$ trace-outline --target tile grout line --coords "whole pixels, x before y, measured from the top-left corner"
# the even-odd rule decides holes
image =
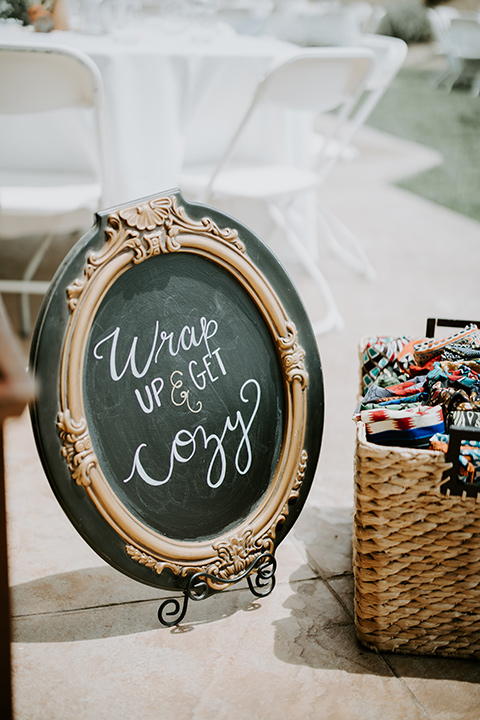
[[[431,717],[422,704],[400,674],[396,670],[384,653],[380,652],[376,652],[376,653],[387,667],[393,676],[402,684],[403,688],[407,691],[426,719],[430,720]],[[332,576],[324,577],[323,580],[331,593],[344,609],[354,624],[354,614],[347,605],[330,584],[329,580],[343,576],[333,575]]]
[[[401,683],[410,695],[415,703],[419,708],[422,712],[427,720],[430,720],[431,716],[427,711],[423,705],[410,688],[403,678],[396,670],[392,665],[387,657],[383,653],[379,653],[379,655],[390,670],[393,674]]]
[[[344,610],[352,623],[353,625],[355,619],[350,607],[348,605],[332,586],[329,581],[340,578],[353,577],[353,571],[348,571],[340,573],[325,574],[311,556],[307,561],[312,570],[316,575],[312,580],[319,579],[324,583],[331,594]],[[425,718],[429,720],[431,717],[422,704],[410,688],[403,678],[392,665],[388,659],[383,653],[377,652],[376,655],[381,658],[382,662],[386,665],[392,676],[398,680],[410,696]],[[302,582],[302,580],[294,580],[291,584]]]
[[[18,613],[12,612],[12,620],[18,619],[33,618],[45,616],[63,615],[92,610],[125,607],[132,605],[151,603],[157,603],[161,604],[165,600],[182,599],[183,595],[183,591],[179,589],[177,590],[172,590],[172,594],[167,596],[160,596],[157,598],[143,598],[100,604],[79,606],[79,607],[55,610],[35,612]],[[243,587],[236,587],[226,588],[209,596],[210,598],[225,593],[239,592],[248,590],[247,586]]]
[[[330,582],[331,580],[344,577],[353,576],[353,572],[346,572],[339,574],[325,574],[311,556],[307,561],[312,570],[318,574],[318,578],[325,584],[331,594],[345,611],[353,624],[355,621],[354,615],[348,605],[332,586]],[[426,720],[430,720],[431,717],[422,704],[410,688],[403,678],[396,670],[385,655],[378,651],[377,654],[393,676],[398,680],[411,697],[413,701],[422,713]]]
[[[12,620],[70,614],[78,612],[111,608],[117,608],[131,605],[161,602],[168,599],[182,598],[183,593],[180,589],[177,591],[172,591],[172,595],[155,598],[148,598],[129,600],[100,604],[79,606],[79,607],[47,611],[18,613],[12,612]],[[318,574],[312,574],[312,576],[296,580],[288,580],[278,584],[295,584],[303,582],[311,582],[317,580],[325,581],[325,579]],[[226,588],[210,597],[226,593],[240,592],[249,590],[248,586]],[[328,576],[331,578],[339,578],[348,576],[351,573],[344,573]],[[315,573],[314,568],[311,573]]]
[[[150,598],[108,603],[96,605],[88,605],[80,607],[38,612],[24,613],[16,614],[12,612],[12,620],[30,618],[45,617],[59,615],[65,615],[92,610],[98,610],[110,608],[116,608],[131,605],[151,603],[162,602],[165,598]]]
[[[85,605],[73,608],[35,612],[25,612],[17,614],[12,610],[12,620],[61,614],[66,614],[90,610],[105,609],[111,607],[113,608],[143,603],[156,602],[160,603],[167,599],[182,598],[184,592],[180,589],[175,589],[167,596],[162,595],[157,598],[143,598],[91,605]],[[293,580],[288,579],[281,581],[276,581],[277,585],[291,584],[293,582],[309,582],[321,579],[315,569],[310,567],[312,575],[298,580]],[[216,596],[225,593],[239,592],[249,590],[248,585],[242,585],[238,584],[237,586],[226,587],[218,592],[212,594],[210,597]]]

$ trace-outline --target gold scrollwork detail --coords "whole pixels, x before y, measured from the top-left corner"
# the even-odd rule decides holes
[[[67,289],[67,294],[68,308],[70,312],[74,311],[78,303],[79,298],[82,293],[86,283],[86,279],[85,277],[81,279],[76,279]]]
[[[126,546],[126,553],[135,561],[154,570],[158,575],[168,568],[175,574],[184,577],[191,573],[205,572],[222,580],[227,580],[237,577],[247,570],[261,554],[268,552],[273,553],[277,528],[284,523],[289,513],[289,506],[298,499],[300,487],[304,479],[308,456],[306,451],[303,449],[293,485],[288,499],[285,503],[275,522],[266,534],[256,538],[253,531],[249,528],[245,531],[241,537],[231,537],[226,541],[213,544],[213,548],[217,555],[216,560],[208,565],[192,567],[181,566],[167,561],[160,561],[131,545]]]
[[[308,458],[307,452],[303,448],[301,455],[294,482],[291,489],[290,494],[282,509],[270,529],[264,537],[266,546],[267,542],[266,538],[269,538],[273,544],[276,537],[276,531],[285,521],[289,513],[290,506],[298,499],[300,490],[305,474]]]
[[[150,258],[150,257],[164,253],[176,252],[181,248],[181,244],[174,238],[169,237],[166,233],[164,228],[161,228],[156,231],[142,236],[132,233],[130,238],[125,243],[125,248],[133,250],[134,255],[133,260],[133,264],[138,264]]]
[[[136,247],[136,240],[139,236],[139,232],[131,228],[123,223],[118,214],[112,212],[108,219],[108,224],[105,229],[106,241],[103,249],[99,252],[93,252],[89,254],[84,275],[89,279],[96,272],[104,267],[114,258],[122,252],[131,250]]]
[[[228,579],[232,576],[240,575],[262,552],[273,550],[273,543],[269,540],[264,549],[260,550],[258,546],[254,541],[254,536],[252,530],[247,530],[242,538],[232,538],[229,542],[221,543],[213,546],[218,555],[215,562],[204,565],[192,567],[181,566],[172,562],[159,560],[131,545],[126,545],[126,551],[132,560],[153,570],[158,574],[168,569],[178,576],[185,577],[189,574],[205,572],[221,579]]]
[[[159,575],[168,568],[174,575],[182,577],[199,572],[211,572],[211,567],[186,566],[175,563],[171,561],[164,560],[160,560],[142,551],[138,548],[130,544],[125,546],[126,552],[132,560],[144,566],[153,570]]]
[[[83,294],[88,288],[89,282],[96,274],[100,270],[104,267],[114,258],[120,253],[126,251],[133,252],[134,257],[139,253],[141,254],[137,240],[139,233],[124,225],[116,213],[109,216],[109,223],[105,230],[106,240],[105,244],[100,252],[91,252],[88,256],[84,269],[82,278],[77,278],[67,289],[68,306],[71,313],[75,311]]]
[[[88,434],[86,421],[83,417],[78,421],[73,419],[68,409],[58,414],[57,421],[57,425],[63,445],[61,452],[67,463],[71,474],[76,483],[85,488],[91,485],[90,472],[92,468],[97,465],[97,459],[93,451],[91,440]]]
[[[239,240],[237,230],[230,228],[219,228],[217,224],[209,217],[204,217],[199,221],[194,221],[188,217],[183,207],[179,205],[175,196],[171,196],[171,211],[165,222],[165,226],[169,235],[172,237],[180,233],[185,232],[202,233],[215,240],[220,240],[234,247],[242,253],[246,253],[245,244]]]
[[[165,233],[165,229],[161,229],[160,231],[144,235],[144,240],[147,245],[147,252],[148,256],[164,253],[174,252],[180,249],[181,245],[175,237],[172,237]]]
[[[304,360],[305,356],[305,351],[298,343],[298,335],[295,324],[290,322],[286,324],[288,333],[285,337],[279,338],[278,342],[284,369],[290,383],[295,379],[300,381],[302,388],[306,388],[308,384],[308,374],[305,368]]]
[[[131,545],[126,545],[126,553],[135,561],[144,566],[153,570],[158,574],[160,574],[167,568],[177,575],[185,574],[185,569],[179,565],[172,562],[160,561],[159,560]]]
[[[228,542],[224,542],[213,545],[218,554],[219,560],[211,573],[222,579],[227,579],[232,576],[236,576],[242,574],[262,552],[268,551],[272,553],[273,545],[268,539],[267,545],[260,549],[259,544],[259,540],[255,538],[252,529],[247,529],[241,538],[233,537]]]
[[[198,222],[190,218],[174,196],[149,200],[109,214],[108,223],[105,229],[106,243],[100,252],[93,252],[88,256],[83,278],[77,280],[67,288],[68,305],[70,312],[74,311],[78,304],[80,297],[93,274],[105,266],[120,253],[127,252],[132,253],[132,264],[138,264],[156,255],[178,251],[182,247],[178,236],[190,233],[201,234],[207,237],[224,243],[241,253],[245,254],[245,247],[238,237],[238,231],[231,228],[220,228],[211,218],[205,217]]]
[[[295,481],[292,487],[291,493],[287,504],[291,503],[297,499],[299,495],[299,490],[304,479],[308,458],[308,454],[304,448],[302,451],[301,457],[297,471]]]
[[[163,224],[168,217],[172,209],[172,198],[168,197],[163,197],[144,202],[124,209],[119,211],[118,215],[126,222],[129,227],[139,230],[148,230],[150,231]]]

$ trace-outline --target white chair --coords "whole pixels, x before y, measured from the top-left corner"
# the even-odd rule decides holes
[[[455,17],[450,20],[450,27],[452,54],[458,61],[461,68],[460,77],[463,75],[471,84],[472,95],[476,97],[480,94],[480,17]]]
[[[326,307],[325,318],[313,324],[317,333],[344,326],[342,319],[328,284],[316,261],[315,250],[308,247],[297,235],[287,217],[288,210],[297,196],[303,193],[316,192],[321,182],[320,174],[312,167],[286,163],[243,161],[235,156],[235,152],[254,115],[263,104],[301,113],[309,112],[313,118],[320,112],[336,112],[336,130],[342,127],[365,85],[374,61],[374,53],[366,48],[320,48],[304,50],[274,66],[260,82],[249,107],[239,124],[238,128],[218,162],[211,166],[197,166],[185,167],[182,173],[180,185],[185,194],[204,202],[226,198],[243,198],[263,202],[275,226],[283,231],[298,259],[315,282],[323,297]],[[336,136],[331,133],[332,142]]]
[[[445,6],[439,6],[428,10],[428,16],[434,38],[441,53],[445,56],[447,63],[447,70],[439,76],[435,83],[436,88],[442,86],[449,92],[458,82],[472,82],[472,95],[477,96],[480,91],[480,42],[479,38],[480,14],[472,12],[461,11],[456,8]]]
[[[366,121],[389,87],[403,65],[408,52],[408,44],[401,39],[373,34],[364,34],[359,38],[358,45],[372,50],[375,55],[375,61],[373,69],[367,80],[364,94],[351,117],[349,131],[352,136]]]
[[[0,279],[0,293],[21,293],[22,331],[27,335],[30,329],[30,294],[44,294],[50,283],[33,279],[55,236],[84,231],[92,225],[93,213],[102,206],[102,193],[105,176],[102,81],[96,65],[83,53],[59,46],[24,46],[10,42],[0,45],[0,239],[12,245],[37,238],[37,246],[20,279]]]
[[[460,61],[453,55],[450,28],[450,24],[452,17],[458,17],[458,9],[446,7],[427,8],[427,15],[430,25],[433,37],[436,43],[439,53],[444,56],[447,62],[447,69],[438,76],[434,83],[435,87],[439,87],[444,86],[449,92],[456,80],[461,76],[462,68]]]
[[[358,153],[351,145],[354,136],[364,124],[388,88],[403,64],[408,51],[407,43],[398,38],[366,34],[359,39],[358,45],[373,51],[375,59],[373,67],[366,80],[361,96],[343,125],[336,129],[336,137],[322,136],[318,138],[319,150],[316,157],[316,167],[323,182],[339,160],[354,156]],[[346,225],[319,199],[318,208],[326,239],[331,249],[348,265],[358,272],[365,274],[367,278],[374,279],[376,275],[374,269],[366,256],[358,239]]]
[[[356,154],[349,144],[361,126],[365,123],[399,71],[405,60],[408,50],[407,44],[402,39],[372,34],[362,34],[358,40],[357,46],[373,50],[375,61],[373,67],[368,77],[360,98],[353,109],[339,136],[337,144],[329,143],[328,148],[328,155],[320,151],[317,161],[319,171],[324,179],[340,157]],[[322,139],[320,145],[324,144]]]

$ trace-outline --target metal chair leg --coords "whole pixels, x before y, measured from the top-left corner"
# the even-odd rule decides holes
[[[53,235],[46,235],[37,248],[30,261],[23,275],[23,281],[27,282],[32,279],[51,244],[53,240]],[[21,292],[21,330],[24,337],[29,335],[31,328],[30,297],[28,291]]]
[[[360,242],[356,236],[322,203],[318,203],[318,213],[319,219],[323,226],[328,244],[337,257],[356,272],[371,280],[376,279],[376,272]],[[340,243],[337,236],[339,234],[345,238],[345,239],[354,250],[351,250]]]
[[[303,265],[315,282],[317,287],[322,295],[326,306],[326,313],[324,318],[320,321],[313,323],[315,334],[321,334],[329,331],[335,329],[339,331],[344,328],[344,322],[327,281],[317,264],[301,240],[293,230],[278,207],[272,203],[268,203],[268,208],[270,216],[273,221],[279,228],[283,230],[289,242],[295,251],[299,260]]]

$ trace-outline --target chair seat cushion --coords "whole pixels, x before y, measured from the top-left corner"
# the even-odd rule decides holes
[[[252,198],[272,198],[299,192],[316,187],[319,183],[319,176],[311,170],[288,165],[232,165],[218,175],[213,186],[213,194]],[[185,193],[191,192],[195,194],[205,189],[212,173],[212,168],[200,166],[187,166],[181,176],[181,186]]]
[[[1,171],[0,176],[0,237],[20,237],[27,234],[39,234],[45,231],[63,233],[87,227],[92,224],[94,212],[99,209],[101,198],[101,184],[89,175],[73,175],[65,173],[30,173]]]

